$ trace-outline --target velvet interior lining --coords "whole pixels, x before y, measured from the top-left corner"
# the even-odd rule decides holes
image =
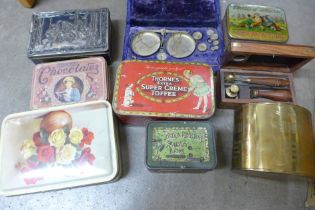
[[[220,64],[220,58],[224,47],[221,30],[215,29],[219,36],[219,50],[213,51],[210,49],[214,44],[207,42],[208,37],[206,32],[210,27],[197,27],[199,28],[191,27],[187,27],[183,28],[177,27],[168,27],[165,29],[172,30],[176,30],[188,32],[192,36],[193,33],[197,31],[201,32],[203,36],[201,40],[195,40],[196,44],[196,48],[193,53],[189,56],[184,58],[175,58],[169,55],[166,49],[166,43],[168,39],[171,35],[170,33],[165,36],[164,41],[164,45],[163,50],[167,55],[167,61],[182,62],[194,62],[207,63],[214,67],[214,70],[217,71]],[[162,28],[158,27],[131,27],[129,31],[129,35],[125,42],[126,45],[124,49],[124,60],[157,60],[157,55],[159,51],[150,56],[139,56],[132,51],[131,47],[131,43],[133,38],[138,32],[142,31],[153,30],[158,30]],[[197,45],[201,43],[206,43],[208,48],[205,52],[201,52],[197,49]],[[161,37],[162,37],[160,33],[156,33]]]
[[[214,27],[216,22],[218,13],[216,4],[215,0],[153,0],[130,0],[129,11],[130,9],[130,17],[131,25],[149,25],[153,23],[159,24],[165,26],[188,26],[192,24],[197,24],[206,26],[210,26]]]

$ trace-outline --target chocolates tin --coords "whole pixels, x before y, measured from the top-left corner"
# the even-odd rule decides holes
[[[156,171],[176,171],[178,170],[183,171],[187,170],[202,171],[210,170],[215,168],[217,163],[214,129],[208,122],[180,121],[175,122],[170,121],[150,122],[147,127],[146,163],[148,169]]]
[[[3,121],[1,131],[0,156],[0,193],[5,196],[23,194],[92,184],[109,182],[117,179],[120,173],[118,145],[115,134],[113,120],[111,105],[106,101],[96,101],[83,103],[32,111],[9,115]]]
[[[92,57],[88,58],[64,61],[39,64],[35,66],[33,73],[32,90],[30,105],[31,109],[35,109],[81,102],[108,99],[108,82],[106,62],[103,57]]]
[[[285,42],[289,39],[288,30],[288,26],[286,21],[285,12],[281,8],[262,6],[257,5],[235,4],[231,4],[227,7],[226,14],[226,22],[227,32],[230,38],[248,40],[266,41],[275,42]]]
[[[35,62],[39,62],[57,60],[62,60],[66,58],[73,58],[100,55],[104,56],[109,63],[110,59],[110,27],[111,29],[110,12],[106,7],[101,9],[87,10],[72,10],[48,12],[37,12],[33,13],[30,34],[30,39],[27,53],[29,58]]]
[[[118,67],[113,100],[113,108],[115,112],[119,117],[127,122],[131,122],[133,118],[138,118],[143,119],[144,117],[182,119],[207,119],[212,116],[215,110],[213,75],[212,69],[209,65],[198,63],[182,63],[170,62],[148,61],[125,61]]]

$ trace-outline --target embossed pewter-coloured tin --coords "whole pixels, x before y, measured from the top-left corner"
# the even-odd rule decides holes
[[[213,73],[209,65],[197,63],[183,63],[155,61],[124,61],[118,68],[114,91],[113,104],[113,109],[122,121],[128,122],[137,121],[142,122],[145,118],[188,119],[207,119],[213,115],[215,108],[214,94]]]
[[[296,105],[285,103],[250,103],[243,106],[236,111],[235,118],[234,134],[232,168],[254,174],[260,173],[266,175],[272,173],[276,173],[294,175],[309,177],[315,177],[315,145],[313,139],[313,135],[311,113],[306,109]]]
[[[36,65],[33,74],[32,89],[30,107],[33,109],[43,108],[53,106],[66,105],[66,104],[108,99],[108,84],[107,67],[105,59],[102,57],[90,57],[92,58],[87,58],[63,61],[46,63]]]
[[[288,26],[287,24],[284,10],[280,8],[255,5],[237,4],[231,4],[227,7],[225,21],[227,33],[229,37],[234,39],[251,40],[261,41],[278,42],[287,42],[289,37],[288,32]]]
[[[110,13],[107,8],[100,8],[102,9],[84,10],[71,10],[47,12],[37,12],[33,13],[30,34],[30,39],[27,52],[29,58],[36,63],[43,62],[61,60],[68,58],[74,58],[92,56],[103,56],[109,63],[111,58],[110,53],[110,38],[111,28]]]
[[[118,180],[121,174],[119,145],[115,131],[112,110],[110,103],[103,100],[95,101],[30,111],[8,115],[2,122],[0,148],[0,194],[7,196],[24,194],[47,191],[94,184],[99,183],[106,183]]]
[[[156,121],[154,122],[150,122],[147,126],[146,162],[147,168],[153,171],[206,171],[214,169],[216,167],[217,161],[215,143],[215,136],[213,127],[207,122],[185,121]]]

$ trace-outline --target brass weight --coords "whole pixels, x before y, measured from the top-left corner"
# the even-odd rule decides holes
[[[279,173],[311,177],[315,177],[315,146],[313,140],[313,136],[311,114],[307,109],[296,105],[284,103],[253,103],[244,105],[236,111],[235,118],[232,166],[233,169],[255,172],[253,174],[257,174],[256,172],[264,172]]]

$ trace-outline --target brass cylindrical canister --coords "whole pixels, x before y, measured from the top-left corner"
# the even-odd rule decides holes
[[[263,172],[280,173],[310,177],[315,177],[315,146],[313,140],[313,136],[311,114],[308,110],[300,106],[284,103],[253,103],[244,105],[236,111],[235,120],[232,168],[241,170],[259,172]]]

